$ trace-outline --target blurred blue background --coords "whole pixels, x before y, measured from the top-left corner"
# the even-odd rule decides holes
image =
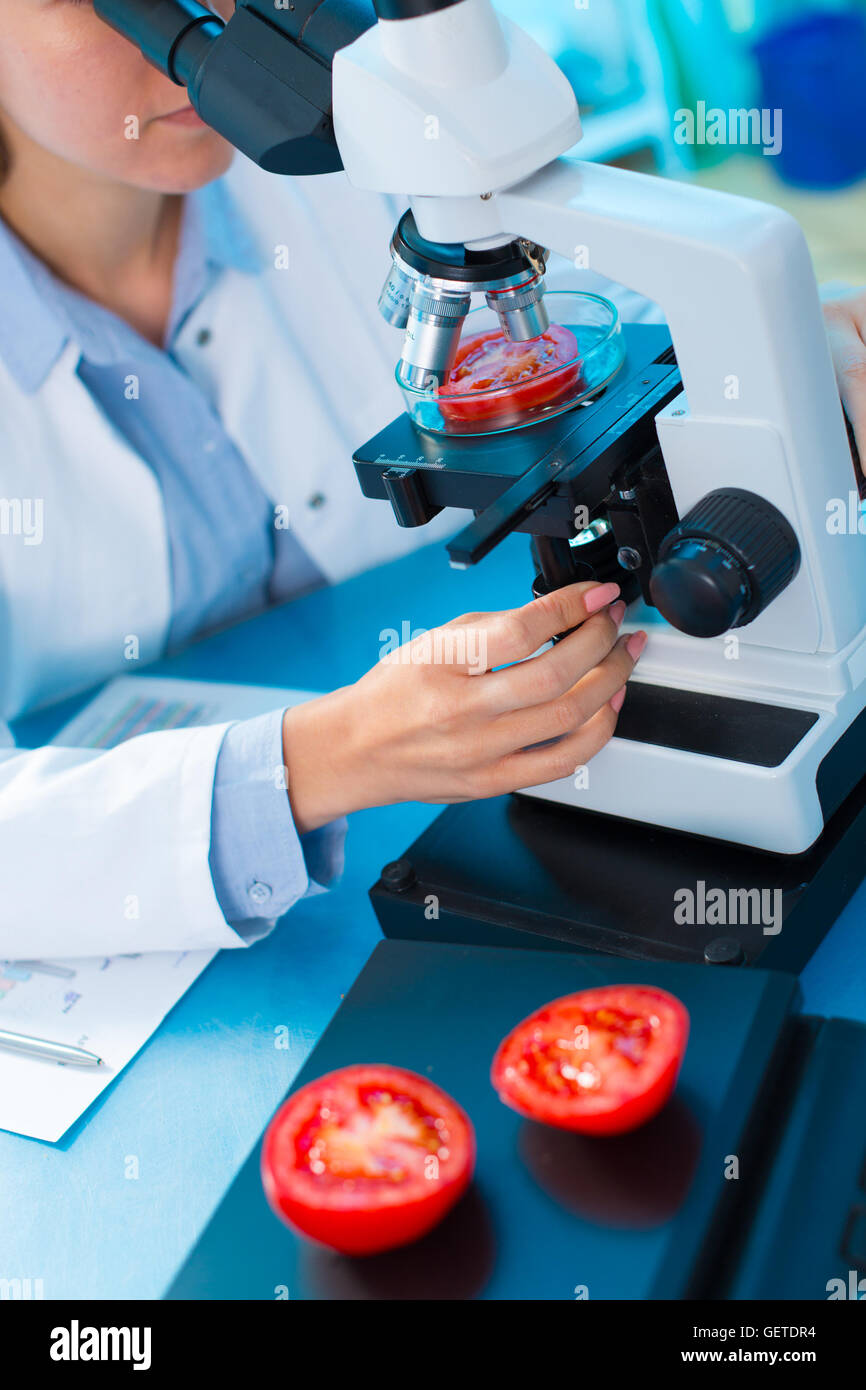
[[[787,207],[803,223],[820,279],[866,282],[866,0],[494,0],[498,9],[530,31],[554,55],[574,86],[585,125],[580,157],[619,163],[756,197]]]

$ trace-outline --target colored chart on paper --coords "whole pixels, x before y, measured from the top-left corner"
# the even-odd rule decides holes
[[[0,1002],[16,985],[25,984],[35,976],[46,976],[52,979],[63,980],[73,980],[77,972],[69,966],[50,962],[34,961],[0,961]]]
[[[142,697],[129,699],[119,711],[110,713],[106,721],[93,729],[86,742],[78,746],[108,749],[140,734],[201,725],[218,722],[217,706],[201,703],[197,704]]]
[[[136,736],[244,719],[311,699],[312,692],[179,680],[174,678],[123,676],[112,681],[51,741],[58,745],[106,751]]]

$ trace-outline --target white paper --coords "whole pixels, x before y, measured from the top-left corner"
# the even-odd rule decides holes
[[[81,1047],[102,1058],[104,1065],[94,1069],[61,1064],[0,1049],[0,1124],[3,1128],[30,1137],[57,1142],[134,1055],[212,958],[213,952],[157,953],[145,955],[44,962],[0,964],[0,1025],[4,1030]],[[67,970],[65,975],[44,973],[48,970]]]
[[[0,1029],[83,1048],[103,1059],[100,1068],[84,1068],[61,1064],[0,1049],[0,1129],[56,1143],[138,1051],[216,953],[201,951],[147,953],[103,958],[0,963]],[[107,749],[139,733],[246,718],[311,699],[313,692],[145,677],[121,677],[111,683],[51,741],[56,745]]]

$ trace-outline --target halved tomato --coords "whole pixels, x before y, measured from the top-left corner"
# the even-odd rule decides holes
[[[557,1127],[589,1134],[615,1134],[634,1129],[656,1114],[672,1094],[687,1045],[690,1018],[683,1004],[671,994],[647,985],[602,986],[555,1000],[522,1021],[500,1045],[494,1060],[490,1079],[503,1102],[526,1117]]]
[[[438,402],[443,417],[454,422],[492,421],[499,417],[515,417],[542,406],[557,403],[576,392],[581,376],[577,339],[570,330],[560,325],[552,325],[542,336],[527,342],[511,342],[500,328],[472,335],[461,341],[451,373],[439,391]]]
[[[287,1223],[314,1240],[350,1255],[370,1254],[414,1241],[437,1224],[463,1193],[471,1179],[475,1157],[475,1136],[467,1115],[444,1091],[418,1074],[388,1065],[353,1065],[320,1077],[290,1096],[267,1127],[262,1154],[262,1178],[268,1202]]]

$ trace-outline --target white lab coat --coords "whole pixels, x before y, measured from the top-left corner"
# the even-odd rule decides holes
[[[184,367],[212,396],[225,426],[274,504],[286,504],[295,534],[329,580],[336,581],[436,539],[455,527],[456,512],[415,531],[399,529],[388,506],[363,500],[352,467],[352,450],[401,411],[402,402],[392,376],[401,338],[379,318],[375,302],[389,264],[388,245],[396,217],[389,201],[353,190],[342,175],[280,181],[239,158],[228,178],[270,266],[289,262],[258,277],[230,269],[184,326],[176,352]],[[219,911],[208,863],[214,769],[225,726],[149,734],[106,753],[52,748],[20,753],[0,746],[0,959],[243,945]],[[79,351],[70,344],[37,394],[25,395],[0,364],[0,499],[41,499],[44,529],[43,543],[30,545],[7,525],[0,539],[0,714],[4,721],[122,671],[128,638],[138,639],[139,666],[161,654],[169,627],[171,594],[168,543],[162,495],[154,474],[105,419],[76,374]],[[134,894],[140,916],[128,918],[125,906]],[[9,730],[0,723],[0,745],[9,744]],[[196,341],[203,327],[212,335],[205,346]]]
[[[389,264],[388,245],[396,217],[392,201],[354,190],[341,175],[281,181],[239,157],[227,179],[273,268],[258,277],[230,269],[185,324],[176,349],[180,362],[213,398],[225,426],[274,504],[286,504],[297,537],[330,581],[336,581],[446,535],[460,515],[447,512],[419,531],[398,529],[388,506],[363,500],[355,479],[351,452],[403,408],[393,377],[400,336],[377,315],[376,299]],[[225,725],[145,735],[108,752],[50,748],[25,752],[7,748],[10,731],[0,722],[0,959],[242,946],[224,918],[215,895],[208,863],[213,776]],[[28,545],[22,535],[0,534],[0,720],[7,720],[131,667],[123,658],[130,637],[137,639],[140,665],[161,655],[169,626],[171,593],[167,531],[161,492],[153,473],[102,415],[76,374],[79,351],[70,344],[36,395],[25,395],[0,364],[0,499],[41,499],[44,523],[42,544]],[[126,905],[135,897],[139,915],[127,916]]]

